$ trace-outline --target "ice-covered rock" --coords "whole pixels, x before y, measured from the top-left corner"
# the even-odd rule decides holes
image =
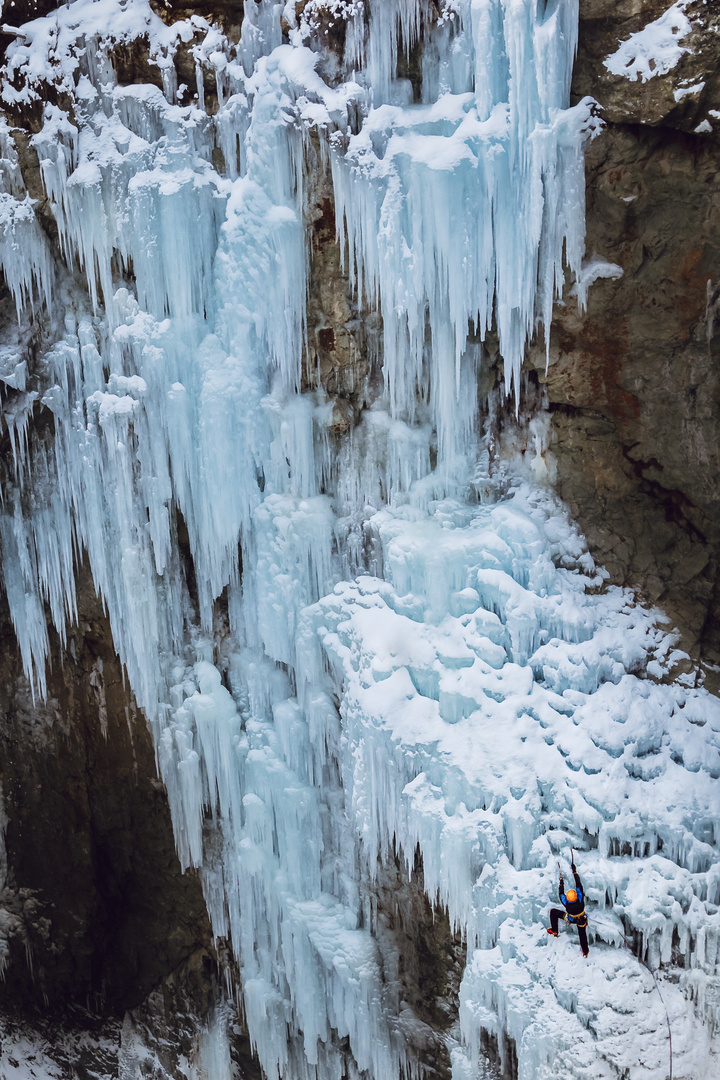
[[[480,1075],[484,1036],[512,1042],[522,1077],[541,1079],[561,1060],[570,1076],[660,1075],[664,1016],[639,986],[650,977],[624,945],[629,934],[640,957],[686,979],[688,996],[668,985],[668,1011],[683,1033],[676,1076],[710,1076],[717,951],[718,704],[709,694],[671,679],[673,640],[629,594],[608,588],[562,510],[544,490],[539,428],[535,456],[509,470],[505,493],[489,477],[477,385],[482,340],[495,323],[506,372],[505,392],[519,400],[519,371],[527,341],[550,317],[568,268],[580,296],[608,264],[584,264],[583,142],[597,126],[589,100],[568,109],[578,0],[455,0],[449,3],[312,4],[248,3],[239,46],[196,17],[167,28],[143,0],[78,2],[28,26],[8,54],[3,99],[14,107],[36,100],[44,83],[73,97],[73,121],[51,104],[33,141],[60,245],[61,318],[39,253],[1,258],[20,313],[41,293],[56,340],[43,354],[40,402],[53,416],[52,439],[21,441],[17,452],[33,482],[9,482],[0,517],[5,588],[27,675],[43,694],[49,613],[60,635],[74,614],[75,563],[85,551],[133,690],[151,720],[182,864],[199,867],[213,929],[232,949],[251,1040],[267,1077],[334,1080],[351,1067],[379,1080],[416,1070],[393,963],[373,934],[373,882],[378,858],[399,847],[409,867],[419,847],[429,898],[445,906],[470,947],[453,1062],[458,1078]],[[322,389],[305,393],[308,193],[305,163],[311,147],[332,172],[339,233],[355,288],[380,309],[383,327],[382,372],[357,428],[338,438]],[[591,900],[609,911],[593,923],[595,969],[576,970],[574,942],[547,943],[542,923],[555,886],[555,859],[577,848]],[[110,45],[143,37],[164,87],[116,86]],[[330,85],[307,35],[322,10],[345,23],[345,49]],[[398,51],[412,47],[423,27],[427,38],[419,100],[396,74]],[[173,58],[181,43],[193,48],[197,90],[192,105],[180,105]],[[220,1076],[229,1064],[223,1030],[208,1031],[203,1051]],[[21,202],[9,154],[4,197],[15,215]],[[203,105],[210,70],[219,108],[211,117]],[[181,560],[179,532],[185,528],[190,551]]]

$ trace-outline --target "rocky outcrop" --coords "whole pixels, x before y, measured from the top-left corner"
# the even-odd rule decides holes
[[[377,313],[363,308],[352,292],[347,276],[342,267],[340,246],[337,241],[335,211],[331,179],[318,152],[316,150],[313,178],[314,195],[308,213],[310,232],[310,269],[307,308],[308,347],[304,372],[303,389],[322,387],[333,407],[330,431],[341,435],[356,423],[365,401],[367,380],[371,369],[371,360],[379,355],[380,321]]]
[[[215,964],[203,898],[196,874],[180,874],[165,793],[156,777],[152,744],[144,716],[136,709],[115,654],[108,624],[86,575],[79,600],[80,617],[64,648],[55,642],[45,702],[35,701],[19,671],[19,659],[6,622],[0,676],[0,752],[8,876],[3,895],[4,905],[18,917],[8,938],[9,960],[0,1000],[57,1008],[68,1002],[84,1002],[121,1011],[139,1004],[162,979],[200,951],[210,972]]]
[[[718,108],[720,101],[720,14],[714,5],[703,0],[685,0],[679,4],[666,0],[580,0],[580,36],[573,88],[578,98],[589,94],[600,102],[604,119],[611,124],[637,124],[667,127],[691,133],[711,134],[716,127],[720,131]],[[638,38],[649,25],[660,22],[653,35],[656,48],[649,48],[647,35]],[[658,40],[665,45],[664,52],[657,44]]]
[[[622,278],[601,278],[589,288],[587,311],[580,313],[571,301],[556,311],[548,373],[544,355],[533,357],[551,409],[558,488],[614,582],[635,586],[648,601],[663,608],[681,631],[684,647],[703,661],[708,685],[715,685],[720,646],[720,339],[707,315],[720,272],[718,233],[720,198],[720,87],[718,63],[720,15],[703,2],[684,5],[692,30],[677,42],[685,50],[675,66],[644,81],[611,73],[603,63],[623,42],[664,13],[669,5],[659,2],[589,0],[581,5],[580,47],[573,83],[577,97],[590,93],[598,100],[606,126],[587,153],[587,260],[598,256],[623,269]]]

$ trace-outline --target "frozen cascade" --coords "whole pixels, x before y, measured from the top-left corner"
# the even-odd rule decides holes
[[[199,16],[166,26],[144,0],[79,0],[27,26],[8,54],[1,92],[8,108],[38,102],[46,84],[73,98],[73,117],[48,103],[33,141],[62,256],[54,265],[6,125],[0,133],[3,180],[0,261],[18,310],[18,334],[44,308],[46,341],[36,382],[28,386],[16,342],[0,342],[15,467],[4,479],[0,527],[4,584],[28,679],[43,694],[49,616],[61,637],[75,613],[75,565],[87,557],[133,691],[151,721],[182,865],[199,866],[214,933],[231,944],[251,1039],[268,1078],[339,1080],[350,1068],[376,1080],[416,1073],[413,1019],[374,934],[373,878],[396,844],[409,864],[420,847],[427,890],[469,942],[459,1024],[449,1040],[455,1080],[483,1075],[483,1037],[514,1044],[521,1078],[665,1076],[664,1016],[647,973],[623,945],[629,935],[651,967],[660,967],[676,1043],[675,1076],[711,1077],[720,1011],[719,706],[708,694],[672,677],[673,637],[626,592],[610,589],[542,480],[542,456],[518,452],[505,493],[489,479],[476,386],[484,339],[496,331],[509,394],[519,400],[519,371],[527,339],[548,323],[566,273],[581,277],[584,234],[583,142],[597,126],[589,100],[567,109],[578,0],[310,0],[299,16],[293,4],[248,0],[237,46]],[[332,400],[304,386],[309,203],[313,157],[331,172],[340,240],[355,289],[382,313],[384,386],[347,437],[331,433]],[[543,926],[560,856],[578,849],[591,901],[592,967],[582,969],[570,934],[548,948]],[[117,86],[112,48],[142,38],[164,86]],[[343,77],[326,81],[314,34],[328,19],[346,22]],[[421,90],[396,76],[398,54],[424,38]],[[174,57],[184,48],[194,58],[196,94],[178,86]],[[223,1035],[207,1035],[207,1058],[224,1077],[230,1067]],[[52,429],[39,436],[28,421],[38,404],[53,414]],[[194,572],[191,589],[178,535],[186,529]],[[205,110],[213,86],[218,111]]]

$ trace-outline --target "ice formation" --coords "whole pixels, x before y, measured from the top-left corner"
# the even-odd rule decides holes
[[[231,944],[251,1041],[268,1078],[339,1080],[350,1067],[375,1080],[417,1072],[412,1039],[420,1023],[402,1003],[391,949],[378,947],[373,889],[377,861],[397,846],[410,868],[419,847],[427,890],[469,942],[458,1024],[448,1037],[455,1080],[483,1076],[485,1036],[516,1057],[521,1077],[663,1077],[665,1020],[650,976],[624,944],[670,975],[662,985],[676,1037],[675,1076],[711,1077],[718,1017],[720,713],[716,699],[672,677],[673,639],[625,592],[609,589],[543,480],[540,424],[501,486],[491,479],[477,387],[484,338],[497,331],[507,394],[519,402],[520,368],[527,339],[548,323],[568,270],[581,301],[595,278],[621,272],[598,257],[584,266],[583,143],[597,123],[589,100],[568,109],[578,0],[312,0],[298,16],[294,4],[248,0],[237,46],[198,15],[167,27],[143,0],[78,1],[24,27],[8,54],[1,92],[8,108],[37,107],[46,86],[73,99],[73,116],[48,103],[33,143],[62,255],[54,264],[32,201],[21,188],[15,144],[3,128],[2,268],[20,315],[1,356],[15,466],[5,479],[0,524],[4,585],[28,680],[43,694],[49,617],[60,635],[75,614],[76,563],[87,558],[132,689],[151,721],[183,866],[199,866],[214,933]],[[332,433],[333,401],[304,383],[311,158],[331,175],[340,241],[354,288],[382,315],[381,383],[351,434]],[[549,946],[542,922],[554,893],[556,861],[577,849],[591,901],[592,967],[581,967],[570,935]],[[116,84],[112,50],[140,38],[163,86]],[[46,341],[37,378],[26,386],[20,332],[43,309]],[[421,87],[397,76],[398,56],[423,36]],[[327,67],[316,43],[324,26],[344,25],[344,54]],[[194,60],[195,88],[178,85],[175,60],[181,49]],[[228,1071],[223,1032],[207,1036],[207,1058]],[[28,420],[42,406],[53,422],[38,436]]]

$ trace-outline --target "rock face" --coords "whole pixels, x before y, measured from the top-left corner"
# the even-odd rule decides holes
[[[185,1076],[188,1060],[201,1071],[212,1049],[203,1045],[216,1008],[223,999],[221,975],[199,879],[193,871],[182,875],[176,853],[166,794],[156,774],[152,741],[144,715],[136,708],[115,654],[109,624],[87,574],[82,575],[78,598],[79,617],[64,649],[54,642],[46,702],[34,701],[24,678],[6,610],[2,612],[3,655],[0,664],[0,767],[4,836],[0,836],[0,946],[5,967],[0,987],[0,1075],[15,1062],[37,1067],[44,1062],[48,1074],[91,1078],[110,1075],[152,1075],[163,1079]],[[252,1080],[260,1076],[242,1026],[226,1004],[223,1008],[235,1031],[231,1052],[240,1076]]]
[[[467,946],[459,934],[453,933],[445,910],[433,910],[425,892],[422,862],[416,858],[410,882],[401,860],[397,858],[386,867],[378,867],[376,890],[374,933],[386,958],[398,956],[398,970],[389,973],[398,982],[401,997],[400,1016],[406,1013],[411,1020],[407,1037],[431,1075],[450,1076],[451,1067],[447,1037],[457,1023],[459,1006],[459,987],[467,956]]]
[[[56,642],[46,702],[34,701],[25,682],[7,618],[3,624],[3,657],[0,666],[0,748],[7,870],[1,901],[9,927],[7,968],[0,992],[4,1005],[40,1006],[53,1012],[72,1002],[87,1003],[91,1008],[121,1013],[140,1004],[164,977],[188,963],[204,973],[205,995],[216,966],[200,884],[194,874],[180,874],[165,793],[155,775],[152,744],[144,716],[134,706],[114,651],[109,626],[87,576],[79,595],[80,618],[63,650]]]
[[[720,97],[720,17],[714,4],[699,0],[672,4],[667,0],[580,0],[580,31],[577,61],[574,72],[574,91],[580,97],[587,95],[595,97],[602,106],[604,119],[611,124],[637,124],[666,127],[693,133],[701,126],[703,134],[710,134],[719,127],[717,114]],[[653,40],[663,42],[664,50],[649,48],[646,28],[655,24]]]
[[[667,9],[665,0],[590,1],[581,4],[580,45],[574,80],[576,97],[591,93],[601,105],[605,128],[587,154],[587,257],[599,256],[623,269],[620,279],[601,279],[589,289],[587,312],[579,314],[572,302],[556,311],[548,375],[543,356],[533,360],[545,385],[553,422],[553,444],[558,466],[558,489],[585,531],[592,549],[617,583],[638,587],[648,601],[665,609],[692,655],[716,666],[720,652],[720,594],[718,590],[720,535],[720,339],[713,324],[712,308],[719,271],[718,223],[720,219],[720,89],[718,61],[720,16],[713,6],[695,2],[684,7],[692,30],[677,42],[684,50],[675,67],[642,81],[609,72],[603,60]],[[707,686],[716,684],[710,668]]]
[[[340,249],[336,237],[336,221],[331,179],[323,167],[318,153],[313,180],[315,195],[310,212],[311,238],[310,271],[307,311],[308,327],[308,353],[305,373],[304,390],[321,385],[333,405],[331,431],[340,434],[350,429],[356,423],[365,399],[366,384],[371,366],[371,358],[378,354],[380,328],[377,314],[361,308],[353,295],[341,264]]]

